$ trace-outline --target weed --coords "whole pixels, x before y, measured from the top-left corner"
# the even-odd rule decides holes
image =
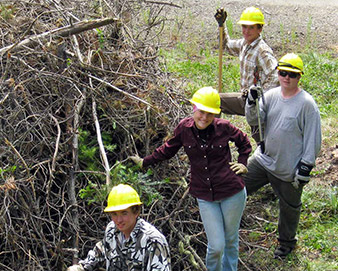
[[[18,167],[14,165],[14,166],[9,167],[5,168],[0,168],[0,173],[1,179],[6,180],[7,178],[8,177],[13,175],[17,168]]]
[[[229,36],[233,36],[234,34],[233,26],[233,22],[231,18],[228,18],[226,21],[226,25],[228,32]]]
[[[312,17],[310,16],[308,21],[307,24],[306,42],[306,46],[307,50],[309,50],[314,46],[313,41],[314,40],[312,36]]]
[[[100,50],[104,49],[105,37],[105,36],[102,30],[98,28],[96,29],[97,33],[99,42],[99,49],[102,49]]]
[[[112,168],[110,173],[112,181],[112,186],[109,186],[101,184],[96,184],[91,181],[88,182],[87,186],[79,191],[79,197],[86,200],[88,204],[97,203],[101,203],[105,201],[112,187],[113,186],[121,183],[125,183],[131,185],[139,194],[143,202],[146,206],[150,205],[155,199],[160,199],[161,197],[160,193],[156,189],[162,182],[166,182],[167,180],[160,182],[151,180],[152,173],[151,169],[144,173],[139,171],[138,167],[132,166],[127,166],[117,161]]]
[[[8,20],[14,17],[15,10],[14,6],[10,5],[5,6],[7,5],[0,4],[0,17],[1,17],[5,20],[7,21]]]

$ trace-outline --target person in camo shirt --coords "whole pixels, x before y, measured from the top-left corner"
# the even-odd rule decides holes
[[[112,221],[107,225],[103,240],[97,243],[93,249],[89,251],[86,259],[80,260],[78,265],[74,265],[68,268],[67,271],[92,271],[106,263],[106,271],[171,271],[171,263],[169,249],[166,239],[155,227],[139,217],[142,203],[136,191],[130,185],[121,184],[112,188],[108,198],[108,204],[104,211],[110,214]]]

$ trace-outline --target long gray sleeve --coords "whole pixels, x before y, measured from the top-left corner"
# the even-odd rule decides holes
[[[260,113],[261,121],[264,125],[264,131],[265,153],[261,153],[260,149],[257,149],[254,154],[261,165],[273,175],[285,181],[292,181],[298,162],[301,161],[310,165],[315,165],[315,160],[320,150],[321,144],[321,126],[319,109],[310,94],[303,90],[293,97],[288,99],[282,98],[280,86],[265,93],[265,97],[266,103],[264,107],[260,100]],[[245,108],[247,121],[251,125],[257,125],[257,114],[255,106],[247,103]]]

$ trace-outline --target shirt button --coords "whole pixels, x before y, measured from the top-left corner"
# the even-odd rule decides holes
[[[210,191],[212,191],[212,188],[210,188]]]
[[[205,167],[206,170],[209,168]]]
[[[210,179],[211,178],[207,178],[208,182]]]
[[[206,155],[203,157],[206,158]]]
[[[223,145],[219,145],[220,149],[222,146]]]

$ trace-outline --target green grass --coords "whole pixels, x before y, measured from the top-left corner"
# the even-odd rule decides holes
[[[315,52],[311,52],[306,54],[301,54],[304,64],[304,75],[301,80],[303,88],[312,94],[319,106],[321,113],[322,117],[333,116],[337,115],[338,111],[338,63],[337,58],[335,58],[330,53],[324,54],[319,54]]]
[[[277,244],[276,237],[278,214],[278,207],[277,200],[265,200],[265,204],[257,206],[258,202],[267,195],[264,189],[255,196],[257,201],[252,203],[251,208],[262,208],[260,215],[267,221],[260,222],[259,231],[254,231],[247,235],[250,242],[255,242],[260,239],[264,238],[263,249],[254,248],[249,251],[240,251],[240,257],[244,264],[258,270],[338,270],[338,246],[337,242],[338,230],[338,194],[337,189],[331,186],[335,180],[328,180],[324,177],[327,172],[327,168],[316,170],[311,173],[318,178],[323,178],[318,182],[312,182],[305,187],[302,199],[303,207],[297,237],[299,241],[296,250],[283,261],[273,259],[273,252]],[[334,56],[334,52],[329,52],[322,54],[305,46],[304,51],[298,52],[304,63],[304,74],[301,79],[301,87],[310,93],[316,101],[321,112],[323,140],[323,146],[332,146],[338,142],[338,60]],[[185,81],[187,86],[185,90],[188,97],[199,88],[207,85],[217,88],[218,76],[218,53],[217,49],[204,48],[200,50],[187,44],[182,43],[171,49],[162,49],[161,54],[166,61],[166,69],[173,75]],[[228,56],[225,52],[223,59],[223,91],[228,92],[239,91],[239,63],[238,58]],[[249,129],[244,118],[239,116],[224,116],[241,129],[248,133]],[[239,270],[248,270],[241,264]],[[324,185],[324,181],[329,181],[329,183]]]
[[[188,45],[180,43],[173,49],[167,50],[161,49],[160,53],[166,61],[166,67],[169,72],[180,78],[188,81],[188,86],[185,90],[188,96],[193,93],[198,89],[204,86],[211,86],[217,89],[218,79],[218,56],[217,52],[212,52],[208,49],[192,50]],[[239,85],[239,65],[234,57],[228,57],[224,59],[222,73],[223,91],[231,92],[238,91]]]

